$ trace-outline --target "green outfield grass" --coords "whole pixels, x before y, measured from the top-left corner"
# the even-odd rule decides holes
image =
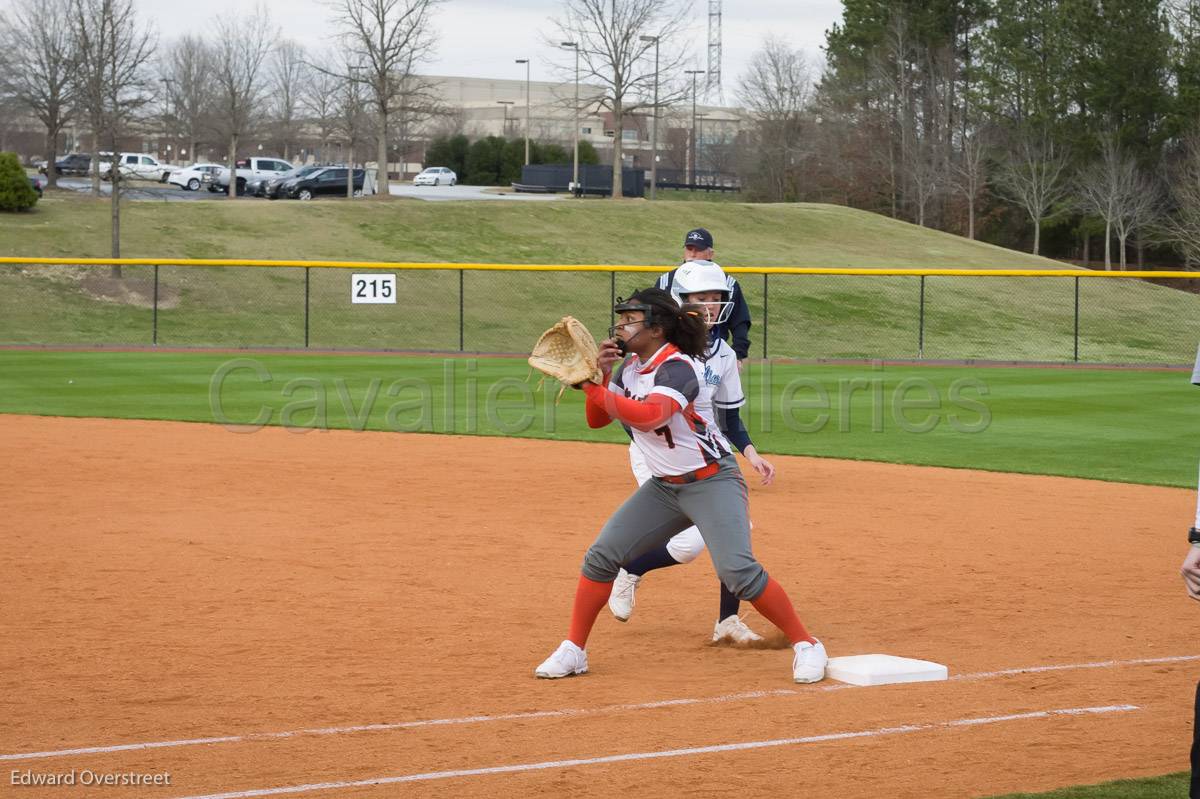
[[[1088,786],[1079,786],[1039,794],[1021,793],[994,797],[991,799],[1180,799],[1187,796],[1190,783],[1190,775],[1187,771],[1159,777],[1131,780],[1123,780]]]
[[[674,265],[683,231],[702,223],[716,235],[718,260],[728,266],[999,268],[1068,268],[1061,264],[856,210],[826,205],[622,201],[498,202],[289,202],[206,200],[180,203],[128,202],[123,216],[123,254],[128,256],[339,259],[402,261],[653,264]],[[794,358],[915,358],[919,351],[920,280],[913,278],[746,276],[741,281],[754,318],[752,354]],[[1074,280],[928,278],[925,287],[923,353],[925,358],[1069,361],[1074,357]],[[59,344],[150,344],[152,336],[153,269],[126,267],[121,282],[109,281],[107,267],[36,268],[0,266],[0,342]],[[158,343],[223,346],[303,346],[305,275],[302,269],[193,269],[161,267]],[[312,347],[453,350],[459,349],[459,278],[456,272],[400,273],[398,306],[350,306],[350,274],[342,269],[310,272],[309,339]],[[480,352],[519,352],[562,313],[572,312],[599,333],[609,323],[610,274],[470,273],[463,278],[463,349]],[[1188,363],[1200,338],[1200,297],[1139,281],[1085,281],[1081,281],[1080,361]],[[56,193],[28,214],[10,216],[0,228],[0,251],[7,255],[103,256],[108,253],[108,203]],[[648,283],[652,276],[617,274],[616,290],[622,294]]]
[[[1058,475],[1171,486],[1195,486],[1200,421],[1200,389],[1190,386],[1188,373],[1084,370],[775,365],[752,365],[745,376],[750,403],[744,411],[751,434],[764,452]],[[580,393],[569,391],[555,404],[556,384],[534,393],[523,360],[419,357],[161,353],[81,353],[0,351],[0,412],[248,424],[256,421],[293,426],[441,432],[614,442],[627,440],[620,428],[586,429]]]

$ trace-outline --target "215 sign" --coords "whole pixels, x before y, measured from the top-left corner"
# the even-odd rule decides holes
[[[351,300],[353,304],[396,304],[396,274],[367,274],[353,274],[351,284]]]

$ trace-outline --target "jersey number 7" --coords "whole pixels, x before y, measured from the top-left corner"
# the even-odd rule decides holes
[[[671,431],[667,425],[654,430],[655,435],[663,436],[667,445],[668,449],[674,449],[675,445]]]

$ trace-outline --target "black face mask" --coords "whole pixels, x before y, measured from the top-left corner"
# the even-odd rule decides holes
[[[619,326],[613,326],[608,329],[609,337],[614,339],[619,352],[622,357],[628,354],[629,350],[628,343],[640,336],[647,328],[649,324],[645,321],[633,322],[628,324],[641,324],[641,329],[636,333],[630,337],[628,341],[616,338],[616,332]]]

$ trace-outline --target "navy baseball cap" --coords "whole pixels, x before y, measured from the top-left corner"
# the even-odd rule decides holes
[[[713,238],[710,232],[703,228],[698,228],[689,231],[685,236],[684,245],[686,247],[691,246],[702,250],[713,248]]]

